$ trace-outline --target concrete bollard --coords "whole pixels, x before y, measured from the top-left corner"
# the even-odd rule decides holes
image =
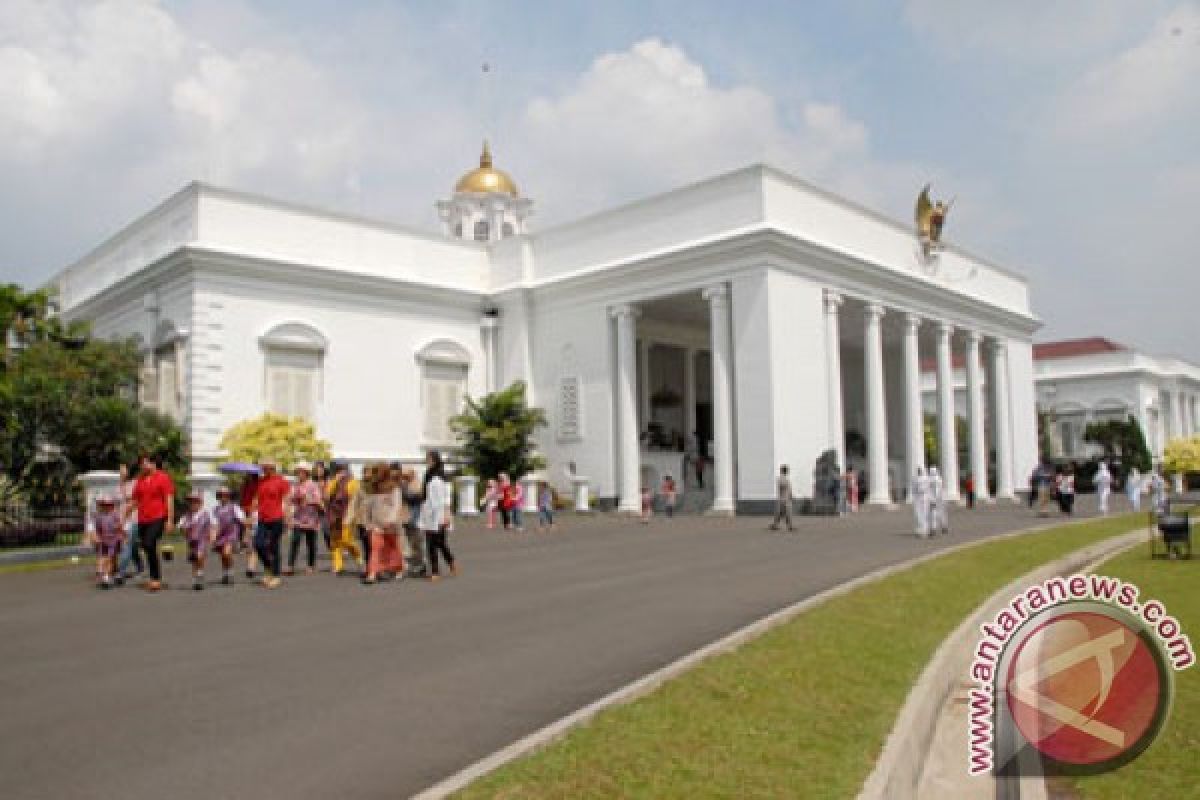
[[[457,513],[461,516],[474,516],[479,513],[477,495],[478,476],[465,474],[457,477],[458,508]]]
[[[583,476],[575,475],[571,477],[574,511],[577,513],[591,513],[590,505],[589,478]]]
[[[523,491],[523,498],[522,513],[536,515],[538,510],[538,489],[539,479],[532,474],[524,476],[520,479]]]

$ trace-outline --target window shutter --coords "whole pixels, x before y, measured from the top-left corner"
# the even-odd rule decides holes
[[[291,369],[292,408],[291,415],[300,417],[311,422],[314,418],[314,404],[315,374],[313,370],[302,368]]]
[[[179,411],[177,377],[176,365],[172,356],[163,356],[158,359],[158,374],[159,410],[168,416],[177,417]]]
[[[290,399],[291,395],[290,386],[290,376],[286,367],[274,366],[268,368],[268,404],[271,411],[279,414],[290,415]]]
[[[139,372],[138,400],[141,405],[150,408],[158,408],[158,389],[157,370],[152,366],[143,366]]]

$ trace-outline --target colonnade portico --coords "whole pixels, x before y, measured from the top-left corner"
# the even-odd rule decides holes
[[[920,330],[927,321],[932,328],[936,358],[938,452],[946,499],[959,501],[959,464],[954,397],[955,326],[946,320],[927,318],[912,310],[891,309],[871,298],[855,298],[862,309],[863,416],[865,422],[867,503],[882,506],[892,504],[891,487],[906,494],[917,467],[925,467],[924,413],[921,400]],[[977,499],[989,499],[988,463],[990,451],[995,453],[996,497],[1014,499],[1011,403],[1006,340],[969,329],[961,334],[968,386],[968,473],[972,478]],[[830,447],[837,452],[841,469],[850,466],[846,445],[847,404],[858,399],[846,395],[841,368],[841,317],[849,298],[834,290],[825,290],[825,311]],[[893,317],[900,321],[902,333],[900,349],[903,381],[897,396],[887,397],[883,320]],[[902,434],[892,442],[904,452],[888,454],[888,400],[902,402]],[[905,471],[902,477],[889,470],[889,455],[902,456],[896,469]]]
[[[655,343],[646,337],[639,339],[637,320],[642,315],[639,305],[631,302],[609,307],[609,315],[615,322],[615,394],[617,487],[619,511],[633,513],[640,511],[641,470],[641,451],[640,432],[652,415],[650,355]],[[710,479],[713,487],[712,513],[734,513],[734,472],[733,363],[730,289],[726,283],[716,283],[697,292],[707,306],[709,358],[711,365],[711,451],[704,454],[711,457]],[[683,424],[687,438],[697,431],[697,357],[703,353],[703,348],[680,344],[683,354]]]

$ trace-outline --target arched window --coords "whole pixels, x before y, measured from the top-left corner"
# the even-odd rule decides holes
[[[264,352],[265,397],[268,411],[315,421],[317,404],[321,393],[323,362],[328,343],[326,338],[312,326],[299,322],[288,322],[275,325],[258,339]]]
[[[461,412],[466,394],[467,380],[470,364],[470,355],[466,348],[456,342],[444,338],[428,343],[415,354],[421,371],[421,398],[423,422],[422,437],[427,446],[451,446],[455,444],[455,437],[449,426],[450,419]]]
[[[477,241],[488,241],[490,229],[487,222],[481,219],[474,224],[474,239]]]
[[[178,329],[171,320],[162,320],[154,332],[153,341],[146,351],[146,356],[140,375],[138,395],[141,403],[177,420],[182,418],[184,404],[183,399],[183,364],[185,353],[186,331]]]

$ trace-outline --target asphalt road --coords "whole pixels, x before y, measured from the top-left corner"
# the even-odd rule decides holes
[[[246,583],[193,592],[181,563],[167,565],[171,589],[153,596],[131,588],[106,593],[93,589],[85,567],[0,576],[0,794],[8,800],[58,798],[402,798],[638,677],[777,609],[883,565],[899,562],[936,548],[1041,523],[1026,509],[1009,504],[953,513],[954,534],[927,542],[911,536],[908,511],[862,513],[841,519],[800,519],[797,534],[768,533],[763,519],[675,518],[645,526],[614,517],[570,518],[553,534],[485,532],[470,522],[450,537],[463,573],[434,585],[412,581],[368,587],[326,574],[291,579],[272,593]]]

